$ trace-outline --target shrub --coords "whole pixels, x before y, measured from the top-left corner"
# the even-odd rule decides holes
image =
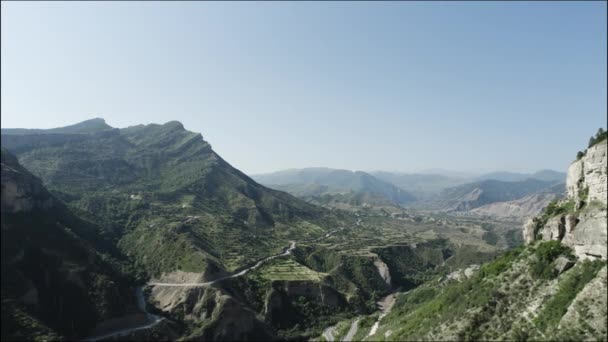
[[[580,151],[578,151],[577,154],[577,160],[580,160],[585,154],[584,152]]]
[[[597,132],[595,136],[591,136],[589,140],[588,146],[589,148],[602,141],[607,139],[608,137],[608,132],[604,131],[603,128],[600,127]]]
[[[503,272],[509,268],[512,264],[515,259],[520,255],[524,248],[520,246],[509,251],[502,256],[490,263],[486,264],[481,267],[480,274],[481,277],[495,276]]]
[[[592,262],[586,259],[579,267],[574,268],[567,278],[560,282],[558,291],[544,307],[541,312],[534,321],[537,326],[542,330],[546,331],[548,327],[554,327],[558,325],[561,319],[576,296],[584,287],[588,283],[594,278],[599,270],[605,265],[604,261],[597,260]]]
[[[554,266],[554,260],[561,255],[571,255],[571,250],[569,247],[561,245],[560,241],[546,241],[548,242],[543,242],[538,245],[534,253],[536,259],[531,263],[530,268],[531,274],[535,277],[541,279],[552,279],[557,275]]]
[[[584,187],[579,193],[579,197],[582,201],[586,202],[588,198],[589,191],[589,187]]]

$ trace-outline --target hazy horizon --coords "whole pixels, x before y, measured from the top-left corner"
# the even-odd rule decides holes
[[[212,3],[194,2],[116,3],[28,3],[2,2],[2,121],[2,128],[54,128],[101,116],[113,128],[178,120],[189,130],[199,132],[225,160],[249,175],[289,169],[322,166],[347,170],[415,172],[438,169],[480,173],[503,171],[528,173],[546,169],[563,172],[600,126],[606,128],[606,2],[517,2],[425,3],[403,2],[371,3]]]
[[[380,169],[349,169],[336,167],[317,165],[309,165],[311,166],[293,167],[282,169],[272,170],[264,172],[252,173],[246,173],[249,175],[258,175],[269,174],[277,172],[295,170],[320,168],[345,170],[353,172],[360,171],[369,173],[380,172],[387,172],[409,174],[429,174],[448,175],[457,178],[470,178],[489,173],[498,172],[527,173],[532,173],[540,171],[553,171],[566,173],[563,171],[546,168],[529,171],[497,170],[490,169],[486,170],[466,170],[439,168],[428,168],[416,170]],[[56,126],[52,127],[1,127],[8,129],[48,129],[64,127],[65,126]],[[110,124],[103,117],[95,117],[83,121],[94,119],[103,119],[108,124],[114,128],[118,128],[120,129],[129,127],[131,126],[117,127]],[[148,124],[162,124],[167,122],[163,122],[161,123],[145,123]],[[188,131],[188,127],[183,127]],[[71,124],[76,124],[80,122],[76,122]]]

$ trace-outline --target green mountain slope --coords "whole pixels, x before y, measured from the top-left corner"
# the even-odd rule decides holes
[[[467,278],[427,284],[399,297],[391,312],[384,319],[381,327],[373,337],[382,339],[402,341],[409,340],[519,340],[606,340],[606,261],[602,260],[580,262],[572,267],[575,258],[567,247],[562,247],[557,240],[514,250],[488,264],[482,266],[479,271]]]
[[[188,131],[178,122],[169,122],[163,125],[142,125],[119,129],[102,128],[85,133],[61,134],[40,131],[36,134],[2,136],[2,145],[17,155],[21,163],[44,181],[53,192],[72,207],[83,211],[91,218],[110,228],[113,239],[124,252],[134,258],[141,267],[154,275],[177,270],[204,272],[206,277],[212,277],[248,264],[280,250],[289,244],[289,240],[306,238],[319,235],[338,224],[334,214],[284,193],[261,186],[218,156],[200,134]]]
[[[122,256],[104,236],[100,227],[75,215],[43,187],[40,181],[21,166],[15,157],[2,149],[2,220],[1,224],[2,262],[2,340],[57,339],[63,337],[71,339],[84,337],[101,321],[130,312],[136,311],[133,283],[118,271],[118,261]]]

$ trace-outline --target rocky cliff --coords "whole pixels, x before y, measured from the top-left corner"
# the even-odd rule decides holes
[[[14,156],[2,148],[1,155],[1,244],[2,340],[55,340],[63,338],[73,340],[80,339],[87,335],[98,323],[114,317],[137,312],[134,291],[130,279],[120,272],[118,262],[120,255],[106,245],[101,233],[101,227],[78,216],[50,193],[38,179],[21,166]]]
[[[53,200],[51,196],[37,179],[28,172],[20,165],[15,157],[2,148],[2,180],[1,203],[1,214],[27,213],[36,208],[43,209],[50,209],[53,205]]]
[[[580,157],[569,166],[567,178],[567,197],[561,201],[547,207],[543,215],[530,220],[524,227],[524,240],[528,243],[538,240],[559,240],[565,245],[570,246],[578,257],[583,259],[590,258],[607,259],[607,179],[608,175],[607,158],[607,140],[603,140],[587,149]]]

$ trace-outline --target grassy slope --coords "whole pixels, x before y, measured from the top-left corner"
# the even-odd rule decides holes
[[[580,262],[573,268],[559,276],[552,272],[548,274],[542,271],[553,269],[555,259],[561,255],[569,255],[568,249],[560,246],[558,242],[547,242],[531,247],[515,249],[492,262],[484,265],[478,273],[463,282],[453,282],[443,287],[423,286],[399,298],[392,312],[385,318],[377,336],[383,336],[387,331],[391,331],[389,340],[418,340],[422,339],[451,340],[479,340],[498,339],[502,340],[551,339],[558,339],[567,333],[557,329],[559,321],[576,295],[597,273],[606,263],[602,261]]]

